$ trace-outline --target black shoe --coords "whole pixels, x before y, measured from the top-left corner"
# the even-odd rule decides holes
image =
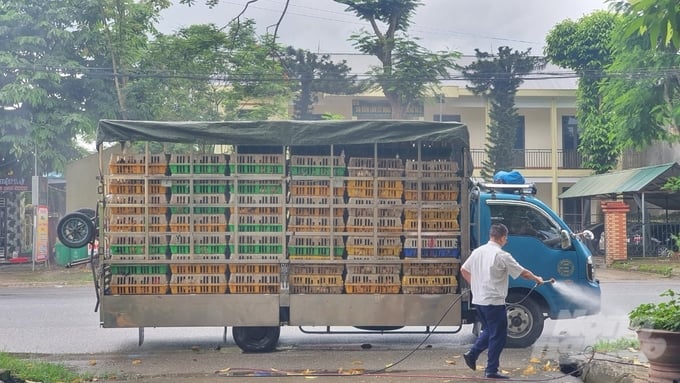
[[[496,373],[489,373],[491,374],[486,374],[486,376],[485,377],[489,379],[510,379],[510,377]]]
[[[473,357],[470,351],[467,352],[463,354],[463,356],[464,359],[466,364],[470,369],[475,370],[476,370],[476,361]]]

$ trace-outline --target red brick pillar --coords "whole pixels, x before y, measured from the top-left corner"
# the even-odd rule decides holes
[[[605,259],[606,265],[611,265],[614,261],[627,260],[627,239],[626,235],[627,227],[627,214],[629,210],[628,205],[622,201],[603,201],[601,205],[605,220],[604,225],[604,229],[606,248],[605,247],[606,254]]]

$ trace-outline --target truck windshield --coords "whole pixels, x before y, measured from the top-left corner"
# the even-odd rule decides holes
[[[492,223],[504,223],[508,228],[510,235],[530,236],[535,237],[546,243],[550,243],[559,238],[560,229],[552,220],[530,205],[512,204],[490,204]]]

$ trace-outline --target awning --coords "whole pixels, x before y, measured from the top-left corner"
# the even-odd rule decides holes
[[[646,201],[658,206],[674,210],[680,210],[680,194],[660,190],[670,177],[680,177],[680,165],[674,162],[672,163],[618,171],[586,177],[581,179],[566,191],[557,197],[561,199],[582,197],[607,196],[614,194],[629,194],[644,193]]]

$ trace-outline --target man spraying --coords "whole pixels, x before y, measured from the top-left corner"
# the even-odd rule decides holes
[[[488,358],[485,370],[485,377],[495,379],[506,379],[510,377],[499,374],[499,360],[506,341],[508,326],[505,301],[508,293],[508,275],[514,278],[521,277],[533,281],[538,285],[544,284],[544,280],[519,264],[509,253],[501,249],[508,242],[508,230],[505,225],[497,223],[490,226],[490,239],[488,243],[475,249],[461,268],[462,277],[471,285],[472,302],[476,308],[478,316],[482,324],[482,331],[470,350],[463,355],[465,362],[471,369],[476,370],[476,362],[480,354],[488,348]]]

